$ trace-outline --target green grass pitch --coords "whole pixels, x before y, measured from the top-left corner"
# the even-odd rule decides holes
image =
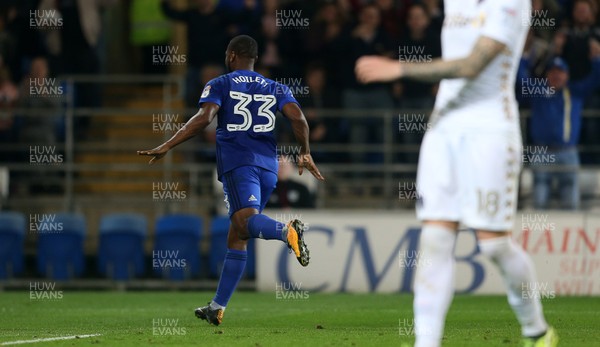
[[[11,341],[90,334],[102,334],[98,337],[37,343],[33,345],[54,346],[310,346],[393,346],[411,345],[415,338],[409,335],[412,318],[412,295],[362,294],[325,294],[311,293],[306,297],[293,300],[276,299],[275,293],[261,293],[243,292],[235,293],[225,314],[224,323],[218,327],[211,326],[193,316],[193,308],[203,305],[213,296],[210,292],[64,292],[61,299],[30,300],[29,291],[17,292],[0,292],[0,346]],[[504,297],[498,296],[473,296],[457,295],[454,300],[447,318],[444,346],[518,346],[520,342],[519,327]],[[556,328],[561,339],[560,346],[576,347],[600,346],[600,298],[586,297],[557,297],[543,301],[546,317]]]

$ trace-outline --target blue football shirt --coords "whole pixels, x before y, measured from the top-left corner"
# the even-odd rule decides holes
[[[256,166],[277,173],[278,165],[276,154],[276,142],[273,131],[275,126],[275,118],[277,111],[281,111],[284,105],[291,102],[299,104],[287,86],[264,77],[257,72],[245,70],[239,70],[217,77],[206,84],[199,101],[200,106],[206,102],[210,102],[220,106],[217,116],[218,123],[216,133],[217,169],[219,180],[223,174],[242,166]]]

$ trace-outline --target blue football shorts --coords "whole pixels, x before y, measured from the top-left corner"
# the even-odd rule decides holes
[[[225,173],[221,177],[224,193],[224,200],[230,217],[236,212],[241,209],[250,207],[255,208],[260,212],[264,209],[277,182],[277,175],[271,171],[255,166],[242,166]]]

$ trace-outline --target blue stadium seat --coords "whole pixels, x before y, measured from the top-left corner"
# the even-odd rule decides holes
[[[56,280],[67,280],[82,275],[84,268],[84,260],[83,245],[86,233],[86,224],[84,216],[79,214],[65,214],[56,214],[54,220],[42,222],[42,226],[40,229],[37,244],[37,266],[38,272],[49,278]]]
[[[212,219],[210,231],[210,243],[209,266],[209,274],[211,278],[218,278],[221,273],[222,267],[227,249],[227,238],[230,222],[229,218],[226,216],[217,216]],[[255,278],[256,270],[255,272],[256,264],[255,239],[250,239],[247,245],[248,255],[245,272],[245,275],[250,278]]]
[[[143,275],[145,270],[144,263],[144,242],[147,235],[147,223],[144,216],[137,214],[113,214],[105,216],[101,219],[100,228],[99,232],[100,236],[98,256],[98,269],[101,274],[115,280],[128,280],[134,277]]]
[[[0,212],[0,279],[7,279],[19,274],[23,271],[23,257],[24,239],[26,231],[26,220],[23,214],[15,212]]]
[[[152,255],[152,263],[154,273],[166,278],[173,280],[184,280],[200,274],[200,259],[199,244],[202,234],[202,219],[193,215],[175,214],[161,217],[156,221],[156,229],[155,244]]]

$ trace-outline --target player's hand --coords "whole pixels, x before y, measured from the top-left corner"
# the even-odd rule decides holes
[[[169,150],[170,149],[162,145],[150,150],[145,150],[137,151],[138,156],[139,155],[146,156],[152,156],[152,157],[149,162],[149,164],[155,164],[153,163],[159,160],[167,154]]]
[[[325,179],[321,174],[318,169],[313,160],[312,156],[309,154],[300,154],[298,157],[298,162],[297,164],[299,172],[299,175],[302,175],[303,171],[304,168],[308,169],[311,174],[317,179],[321,181],[324,181]]]
[[[355,73],[358,80],[362,83],[387,82],[395,80],[402,77],[402,65],[396,60],[380,56],[365,56],[358,59],[355,66]]]

